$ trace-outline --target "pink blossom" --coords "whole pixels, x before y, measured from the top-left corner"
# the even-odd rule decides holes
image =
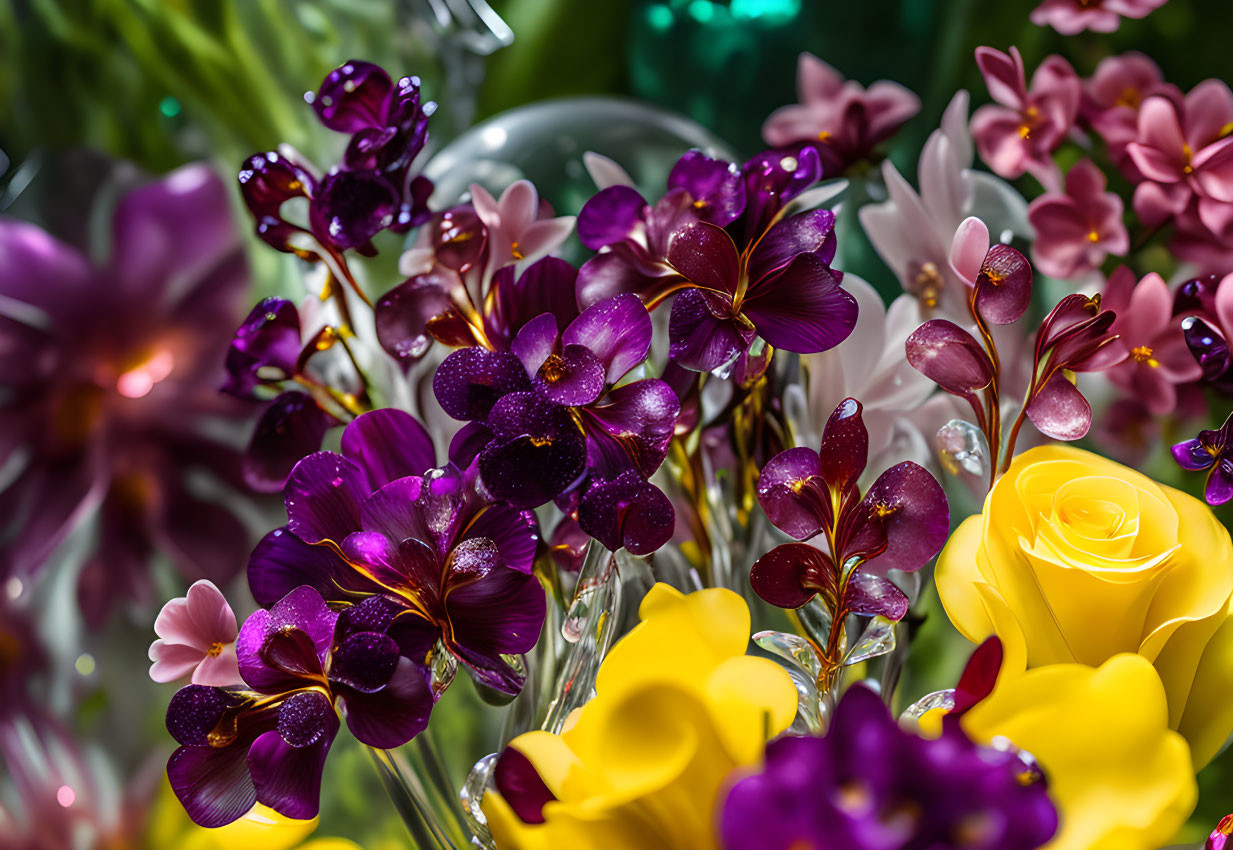
[[[1183,98],[1181,91],[1172,84],[1164,82],[1162,73],[1154,61],[1142,53],[1130,52],[1102,60],[1091,78],[1085,82],[1085,95],[1082,111],[1085,118],[1104,140],[1115,163],[1127,178],[1136,183],[1144,179],[1126,152],[1126,145],[1136,139],[1138,112],[1143,102],[1151,96],[1164,96],[1180,104]]]
[[[1030,203],[1028,215],[1037,235],[1032,251],[1034,261],[1041,271],[1052,277],[1064,279],[1085,271],[1098,268],[1108,254],[1122,256],[1129,250],[1129,237],[1122,220],[1123,202],[1115,193],[1105,191],[1107,183],[1104,173],[1089,159],[1083,159],[1067,173],[1065,194],[1046,194]]]
[[[846,80],[832,67],[807,51],[799,56],[797,79],[798,104],[781,107],[768,118],[763,127],[763,139],[771,146],[782,147],[800,143],[816,144],[824,156],[829,151],[842,169],[867,157],[875,146],[889,137],[906,121],[919,112],[921,104],[917,96],[899,84],[888,81],[877,81],[866,90],[856,82]]]
[[[224,687],[242,682],[238,669],[235,642],[238,632],[236,617],[223,595],[211,581],[201,580],[191,585],[185,597],[173,599],[166,603],[156,619],[154,628],[159,637],[149,648],[149,659],[154,662],[149,674],[155,682],[170,682],[190,676],[193,684]]]
[[[1164,280],[1156,273],[1149,274],[1136,284],[1134,272],[1122,266],[1107,281],[1103,295],[1104,306],[1118,314],[1111,331],[1121,336],[1119,342],[1129,354],[1126,359],[1106,372],[1109,380],[1132,398],[1138,399],[1154,415],[1164,415],[1173,411],[1178,403],[1177,384],[1198,380],[1201,376],[1201,368],[1187,348],[1180,326],[1181,318],[1172,316],[1172,297]]]
[[[1097,32],[1115,32],[1118,28],[1122,18],[1141,19],[1164,4],[1167,0],[1044,0],[1030,15],[1031,22],[1039,26],[1050,26],[1063,35],[1073,35],[1088,29]]]
[[[995,173],[1007,178],[1016,178],[1029,171],[1049,190],[1059,190],[1061,183],[1060,174],[1051,156],[1073,126],[1077,116],[1082,92],[1079,78],[1068,62],[1059,56],[1049,56],[1034,73],[1030,91],[1026,84],[1023,61],[1017,48],[1011,46],[1009,55],[988,47],[979,47],[976,52],[976,59],[995,104],[986,105],[976,111],[971,122],[971,130],[981,157]]]
[[[1136,140],[1127,145],[1126,150],[1145,180],[1135,189],[1134,204],[1136,212],[1148,226],[1155,226],[1186,211],[1193,199],[1198,200],[1194,210],[1202,224],[1219,237],[1231,229],[1233,210],[1228,207],[1233,198],[1233,96],[1225,83],[1214,79],[1204,81],[1187,94],[1180,106],[1162,96],[1148,97],[1138,114]]]
[[[519,180],[512,184],[496,199],[478,184],[471,184],[470,191],[476,213],[487,229],[489,246],[488,275],[511,262],[525,262],[529,264],[548,255],[563,243],[573,229],[575,218],[571,216],[552,217],[551,209],[541,202],[534,186],[529,180]]]

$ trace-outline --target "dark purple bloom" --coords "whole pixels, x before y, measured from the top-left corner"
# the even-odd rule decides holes
[[[651,320],[643,304],[631,294],[593,304],[562,329],[560,318],[545,312],[524,323],[510,343],[510,352],[471,348],[454,352],[442,363],[434,377],[434,392],[448,414],[473,423],[458,446],[474,449],[485,487],[496,497],[528,510],[575,492],[581,499],[578,520],[588,533],[615,547],[632,544],[631,551],[650,552],[666,541],[672,530],[671,504],[647,480],[665,460],[680,405],[671,387],[659,379],[644,379],[612,388],[647,358],[652,334]],[[668,512],[654,524],[631,519],[651,510]],[[452,454],[457,462],[470,463],[470,457]],[[622,480],[620,497],[610,489]]]
[[[308,393],[293,390],[280,394],[265,409],[255,428],[243,458],[243,474],[246,485],[261,493],[280,493],[296,462],[320,448],[326,432],[331,428],[340,424],[336,418],[322,409]]]
[[[122,196],[112,218],[110,254],[101,266],[34,226],[11,220],[0,221],[0,260],[11,272],[0,283],[0,398],[0,459],[13,474],[0,497],[0,574],[28,578],[78,524],[101,508],[98,544],[82,571],[80,600],[88,621],[98,626],[118,599],[140,600],[149,594],[147,567],[155,547],[167,552],[186,579],[208,578],[222,585],[233,575],[247,545],[244,525],[222,502],[202,498],[186,485],[189,469],[200,469],[240,489],[240,451],[221,436],[249,417],[247,407],[217,392],[227,341],[242,316],[247,284],[243,254],[224,186],[205,165],[190,165]]]
[[[432,190],[431,181],[410,171],[411,164],[426,142],[428,119],[435,110],[433,102],[422,103],[418,77],[403,77],[395,83],[380,66],[352,60],[329,73],[317,93],[306,95],[324,126],[352,136],[340,164],[318,179],[303,165],[275,152],[255,155],[246,160],[239,173],[241,193],[256,222],[257,235],[278,250],[309,256],[316,253],[302,237],[311,236],[325,252],[336,253],[351,249],[373,254],[371,239],[386,228],[402,233],[430,218],[426,202]],[[296,198],[308,199],[308,227],[288,222],[282,215],[282,204]]]
[[[1048,842],[1057,830],[1058,816],[1042,781],[1026,773],[1017,754],[976,745],[954,724],[933,741],[901,730],[875,692],[861,685],[845,692],[826,737],[784,737],[768,744],[763,770],[736,782],[722,805],[720,829],[724,846],[733,850],[783,850],[806,846],[820,850],[932,850],[944,847],[995,850],[1030,850]]]
[[[806,604],[817,592],[823,595],[832,610],[891,617],[906,613],[906,598],[883,575],[887,569],[918,570],[943,548],[949,529],[949,509],[943,490],[926,470],[911,462],[903,462],[880,475],[862,499],[857,483],[867,461],[868,440],[858,400],[844,399],[827,422],[819,452],[800,447],[781,452],[765,465],[758,480],[758,500],[773,525],[800,541],[824,534],[832,550],[824,551],[803,543],[783,544],[756,561],[749,580],[759,596],[780,607],[794,608]],[[853,581],[854,574],[843,566],[856,558],[867,577]]]
[[[1233,413],[1218,430],[1201,430],[1197,437],[1175,444],[1171,451],[1176,462],[1184,469],[1191,471],[1208,470],[1205,490],[1205,500],[1212,505],[1223,504],[1233,498],[1233,442],[1229,439],[1233,432]]]
[[[491,501],[476,488],[475,470],[433,469],[432,445],[422,427],[410,415],[387,408],[365,414],[347,426],[342,439],[342,455],[324,451],[308,456],[296,466],[285,491],[289,525],[266,536],[251,556],[248,569],[250,587],[259,604],[268,604],[302,583],[314,587],[332,604],[373,597],[395,613],[390,633],[417,664],[426,664],[439,641],[482,683],[510,695],[521,689],[522,677],[501,656],[526,653],[537,641],[546,611],[543,592],[531,569],[538,538],[533,516]]]
[[[201,826],[218,827],[238,819],[258,801],[291,818],[308,819],[317,816],[323,766],[339,726],[338,710],[342,711],[353,734],[362,742],[381,749],[402,746],[426,727],[434,700],[424,668],[411,661],[395,637],[397,607],[380,597],[368,597],[338,613],[330,609],[317,591],[304,585],[291,591],[268,610],[258,610],[244,623],[236,643],[239,668],[247,688],[218,688],[190,685],[173,696],[167,715],[167,728],[180,745],[167,764],[171,786],[192,819]]]
[[[268,383],[276,383],[296,376],[301,349],[301,327],[298,312],[294,304],[284,299],[271,297],[264,299],[255,306],[236,332],[226,356],[227,380],[221,389],[242,398],[252,398],[255,387]]]

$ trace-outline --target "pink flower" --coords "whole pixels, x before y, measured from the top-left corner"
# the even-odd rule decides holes
[[[1132,182],[1140,182],[1143,178],[1126,152],[1126,145],[1136,139],[1138,112],[1143,102],[1151,96],[1164,96],[1180,104],[1183,98],[1180,89],[1169,83],[1164,82],[1162,73],[1154,61],[1142,53],[1130,52],[1121,55],[1108,57],[1100,62],[1090,80],[1086,81],[1083,114],[1092,127],[1105,141],[1111,156],[1118,167]]]
[[[168,601],[155,620],[154,628],[160,639],[153,642],[149,650],[149,659],[154,662],[149,675],[155,682],[170,682],[190,676],[193,684],[222,687],[241,683],[235,646],[238,629],[235,615],[223,595],[211,581],[201,580],[191,585],[186,596]]]
[[[763,139],[772,147],[782,147],[800,143],[810,143],[818,147],[824,162],[838,160],[838,167],[844,168],[868,156],[875,146],[889,137],[906,121],[919,112],[921,104],[917,96],[897,83],[886,81],[876,82],[867,90],[854,81],[847,81],[832,67],[807,51],[799,56],[797,79],[798,104],[781,107],[768,118],[763,127]]]
[[[551,209],[540,202],[535,186],[529,180],[519,180],[507,187],[498,200],[477,184],[470,185],[472,200],[476,213],[487,229],[489,242],[488,275],[511,262],[525,262],[529,264],[548,255],[566,240],[573,228],[575,219],[571,216],[553,217]]]
[[[1140,19],[1164,4],[1167,0],[1044,0],[1030,15],[1031,22],[1039,26],[1051,26],[1062,35],[1073,35],[1088,29],[1098,32],[1114,32],[1119,28],[1121,17]]]
[[[1033,74],[1031,90],[1027,88],[1022,58],[1017,48],[1011,46],[1009,55],[988,47],[979,47],[976,52],[976,59],[995,104],[986,105],[976,111],[971,122],[971,130],[981,157],[995,173],[1007,178],[1016,178],[1029,171],[1049,190],[1060,190],[1060,174],[1050,155],[1062,142],[1075,122],[1082,93],[1079,78],[1068,62],[1059,56],[1049,56]]]
[[[1122,256],[1129,250],[1129,237],[1122,220],[1123,202],[1117,194],[1105,191],[1107,182],[1105,176],[1090,159],[1083,159],[1067,173],[1065,194],[1046,194],[1030,203],[1028,215],[1037,235],[1032,251],[1034,261],[1041,271],[1052,277],[1064,279],[1100,266],[1107,254]]]
[[[1204,226],[1217,235],[1227,232],[1233,219],[1233,210],[1227,206],[1233,198],[1233,96],[1225,82],[1205,80],[1186,95],[1180,107],[1162,95],[1147,98],[1138,114],[1136,140],[1126,145],[1127,152],[1145,179],[1135,190],[1134,209],[1149,227],[1185,212],[1193,197],[1197,199],[1196,213]]]
[[[1156,273],[1149,274],[1136,284],[1133,272],[1124,266],[1111,275],[1106,284],[1103,299],[1104,307],[1118,314],[1110,332],[1117,333],[1129,356],[1106,373],[1111,382],[1123,390],[1129,397],[1137,399],[1154,415],[1166,415],[1177,407],[1177,385],[1200,379],[1202,370],[1187,347],[1180,326],[1181,318],[1172,316],[1172,297],[1164,280]]]

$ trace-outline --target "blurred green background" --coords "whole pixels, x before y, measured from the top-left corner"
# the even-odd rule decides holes
[[[971,55],[976,45],[1019,46],[1030,70],[1048,53],[1061,53],[1087,76],[1104,56],[1128,50],[1146,51],[1184,91],[1208,76],[1233,80],[1233,54],[1228,45],[1228,0],[1173,0],[1142,21],[1126,21],[1116,34],[1064,37],[1027,21],[1035,0],[865,0],[855,3],[796,0],[492,0],[492,6],[514,33],[514,43],[483,56],[498,43],[475,26],[438,17],[441,9],[464,9],[464,0],[15,0],[0,7],[0,206],[56,230],[77,192],[54,171],[66,152],[88,147],[157,174],[194,159],[211,159],[226,176],[250,153],[289,143],[320,162],[329,162],[338,141],[317,124],[301,98],[333,67],[350,57],[377,61],[395,74],[416,73],[442,109],[432,123],[432,144],[438,148],[473,122],[528,102],[573,94],[611,94],[637,97],[688,114],[745,154],[758,151],[760,124],[774,108],[793,101],[796,55],[809,49],[858,82],[895,79],[920,94],[924,107],[896,138],[889,154],[911,180],[921,145],[956,89],[969,88],[975,105],[988,99]],[[370,848],[398,844],[401,833],[359,751],[339,746],[332,766],[322,831],[355,835]],[[914,696],[952,684],[966,652],[931,594],[925,606],[926,620],[905,686]],[[474,722],[482,709],[470,688],[454,687],[433,720],[457,775],[495,744],[492,724]],[[1204,792],[1189,840],[1195,841],[1233,807],[1233,757],[1227,752],[1201,776]],[[108,690],[101,679],[85,694],[81,729],[102,737]],[[150,698],[142,713],[150,740],[165,748],[160,722],[167,695],[147,682]],[[101,659],[149,639],[135,625],[125,634],[110,635],[95,654]],[[253,239],[256,291],[270,291],[273,257]],[[856,271],[876,282],[888,274],[874,262]],[[376,800],[388,817],[373,817]],[[133,765],[139,754],[119,757]]]

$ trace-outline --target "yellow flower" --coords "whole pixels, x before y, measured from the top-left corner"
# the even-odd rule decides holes
[[[732,769],[758,762],[768,738],[788,728],[797,710],[797,692],[788,674],[773,661],[745,656],[750,630],[749,608],[737,594],[723,589],[705,589],[686,596],[664,584],[656,584],[640,606],[641,623],[619,641],[602,664],[596,682],[596,697],[571,715],[561,736],[535,731],[516,738],[510,745],[529,759],[556,800],[543,807],[543,824],[524,824],[495,790],[486,794],[482,806],[500,850],[515,850],[683,848],[702,850],[717,847],[714,807]]]
[[[1229,626],[1233,591],[1233,542],[1206,504],[1106,458],[1062,445],[1032,449],[1018,456],[987,497],[982,514],[960,524],[940,556],[936,576],[938,591],[949,617],[961,633],[974,642],[997,633],[1007,650],[1007,672],[1067,662],[1096,666],[1120,652],[1138,653],[1154,664],[1167,693],[1170,725],[1189,740],[1196,769],[1207,763],[1233,730],[1233,704],[1218,686],[1233,674],[1233,627]]]
[[[1047,776],[1049,793],[1059,811],[1060,832],[1044,850],[1152,850],[1171,841],[1197,803],[1197,789],[1186,741],[1168,727],[1168,711],[1164,690],[1152,666],[1141,656],[1123,653],[1094,668],[1076,664],[1058,664],[1032,670],[998,683],[993,693],[973,708],[960,720],[964,731],[976,741],[988,742],[1000,735],[1035,756]]]

